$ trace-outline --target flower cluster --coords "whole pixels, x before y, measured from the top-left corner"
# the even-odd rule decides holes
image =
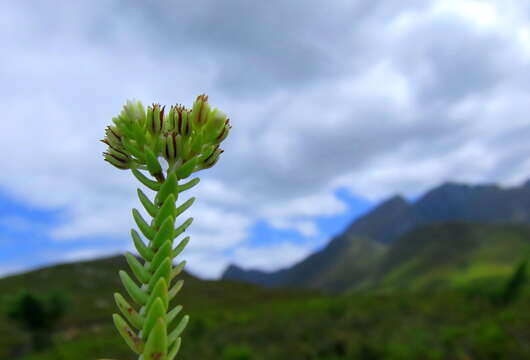
[[[220,155],[224,150],[220,149],[220,144],[227,136],[231,127],[229,120],[223,112],[215,108],[210,110],[207,96],[203,94],[197,97],[191,110],[181,105],[174,105],[166,112],[165,106],[158,104],[153,104],[145,110],[140,101],[127,101],[120,114],[112,119],[114,125],[107,126],[105,138],[101,141],[108,145],[107,152],[103,153],[104,159],[114,166],[120,169],[142,168],[147,170],[158,180],[163,182],[164,176],[157,158],[161,156],[168,162],[169,166],[168,172],[176,170],[179,179],[185,178],[194,172],[212,167],[217,161]]]

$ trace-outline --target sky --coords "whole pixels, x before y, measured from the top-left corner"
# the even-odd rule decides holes
[[[135,190],[142,185],[127,171],[117,170],[102,159],[106,146],[98,141],[128,99],[190,106],[198,94],[208,93],[210,105],[226,112],[233,128],[221,147],[225,150],[214,167],[197,173],[202,182],[179,197],[179,203],[194,195],[197,201],[181,218],[195,217],[188,231],[191,241],[183,253],[187,270],[200,278],[217,279],[228,264],[270,271],[290,266],[324,246],[356,218],[388,198],[398,193],[411,200],[446,181],[474,184],[491,183],[514,187],[530,178],[530,2],[523,0],[320,1],[168,0],[108,0],[76,1],[0,1],[0,110],[0,152],[3,156],[0,174],[0,276],[51,264],[97,258],[134,250],[128,233],[134,225],[131,208],[142,210]]]

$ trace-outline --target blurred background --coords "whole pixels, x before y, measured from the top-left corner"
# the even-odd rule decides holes
[[[180,358],[239,360],[282,359],[530,359],[530,289],[527,265],[530,254],[530,6],[525,0],[297,1],[77,1],[37,1],[0,2],[0,85],[2,170],[0,174],[0,358],[32,360],[134,358],[112,325],[113,292],[123,290],[116,271],[127,266],[122,254],[134,250],[129,234],[134,206],[146,217],[135,192],[140,185],[129,171],[120,171],[102,160],[104,130],[128,99],[190,106],[198,94],[207,93],[211,106],[225,111],[233,128],[221,147],[225,150],[215,167],[195,174],[202,180],[178,201],[196,196],[196,203],[184,214],[195,218],[187,233],[192,240],[180,258],[187,260],[184,287],[177,299],[192,318],[183,336]]]

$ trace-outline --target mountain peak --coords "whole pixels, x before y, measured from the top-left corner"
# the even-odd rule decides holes
[[[394,195],[381,203],[367,214],[354,221],[345,232],[348,236],[358,235],[356,236],[365,236],[384,244],[392,242],[395,238],[408,229],[411,223],[410,219],[414,219],[413,208],[403,196],[399,195]]]
[[[263,282],[263,279],[265,279],[269,273],[263,271],[257,270],[246,270],[234,264],[229,264],[221,276],[221,279],[228,280],[245,281],[259,284]]]
[[[396,194],[386,199],[388,200],[383,201],[379,206],[380,207],[394,205],[392,206],[399,205],[404,205],[402,204],[408,205],[408,201],[401,195],[400,194]]]

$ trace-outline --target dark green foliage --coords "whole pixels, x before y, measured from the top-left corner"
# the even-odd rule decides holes
[[[59,292],[43,295],[39,295],[23,290],[18,293],[7,300],[7,308],[6,313],[7,317],[22,325],[30,334],[31,342],[31,348],[38,350],[44,349],[52,345],[51,335],[59,320],[65,313],[68,307],[68,299],[66,295]]]
[[[384,293],[370,291],[356,292],[349,295],[331,296],[316,292],[267,289],[241,283],[213,281],[201,281],[183,272],[186,284],[179,296],[179,301],[190,314],[194,314],[182,339],[181,359],[222,360],[227,359],[277,360],[400,360],[530,359],[530,346],[528,338],[530,331],[530,294],[525,287],[513,301],[501,307],[491,303],[490,299],[479,294],[471,296],[459,289],[433,292],[396,291]],[[108,317],[115,309],[114,303],[108,300],[118,284],[113,274],[126,265],[123,256],[96,261],[61,265],[6,278],[0,280],[0,294],[8,294],[27,285],[44,294],[46,287],[58,287],[60,283],[72,291],[72,303],[77,311],[69,311],[52,333],[57,349],[19,357],[14,356],[20,345],[21,330],[13,329],[13,321],[0,316],[0,359],[21,360],[57,360],[59,356],[67,360],[105,359],[132,360],[129,349],[117,335]],[[513,269],[500,283],[507,283]]]
[[[228,345],[224,348],[222,358],[224,360],[252,360],[252,351],[248,346],[238,345]]]
[[[501,295],[501,300],[503,304],[507,304],[512,302],[518,298],[527,282],[527,265],[528,261],[526,260],[520,263],[514,270],[513,274],[509,279],[506,284],[504,290]]]
[[[53,329],[59,319],[63,316],[67,309],[68,305],[68,300],[66,295],[62,293],[56,292],[44,296],[39,295],[23,290],[9,301],[7,312],[8,317],[17,321],[24,325],[28,330],[46,330]]]

